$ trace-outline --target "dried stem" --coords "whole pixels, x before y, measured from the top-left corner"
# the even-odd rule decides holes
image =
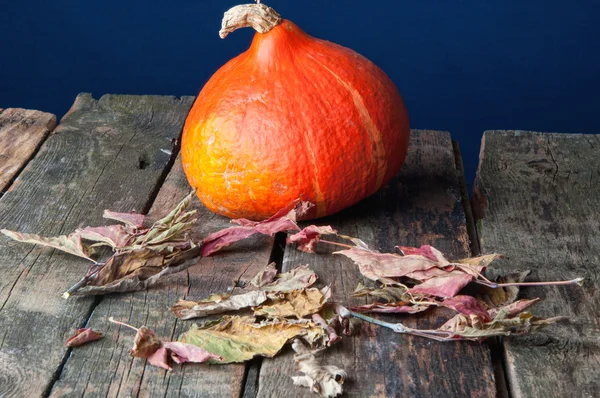
[[[219,33],[220,37],[224,38],[230,33],[241,28],[251,27],[261,34],[267,33],[275,27],[284,21],[276,11],[258,1],[257,4],[238,5],[232,8],[225,13],[222,23],[222,27]]]
[[[500,283],[496,283],[488,281],[478,280],[475,281],[476,283],[487,286],[491,288],[495,288],[515,286],[544,286],[569,285],[576,284],[581,285],[584,280],[585,279],[580,277],[571,280],[563,281],[558,281],[536,282],[522,282]]]
[[[136,331],[137,332],[139,332],[139,329],[132,326],[123,322],[117,321],[112,317],[109,317],[109,321],[112,323],[127,327]]]

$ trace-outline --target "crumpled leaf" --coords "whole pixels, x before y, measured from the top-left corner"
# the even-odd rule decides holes
[[[291,209],[287,208],[281,210],[267,220],[258,222],[245,219],[239,219],[231,220],[232,223],[240,224],[238,226],[230,227],[220,231],[211,234],[203,240],[203,250],[202,255],[206,257],[236,242],[258,233],[271,236],[278,232],[290,231],[291,230],[296,231],[300,230],[296,222],[297,217],[303,214],[302,212],[307,208],[307,202],[297,201]]]
[[[108,264],[110,268],[97,277],[98,273],[87,280],[85,285],[76,289],[70,289],[69,295],[100,295],[110,293],[144,290],[159,283],[168,276],[182,271],[197,263],[201,252],[201,247],[197,246],[191,249],[178,253],[167,260],[159,253],[153,256],[142,251],[137,257],[129,258],[130,254],[117,255],[112,265]],[[120,264],[125,264],[125,268],[121,269]],[[124,274],[124,270],[131,271]],[[160,263],[160,258],[165,261]],[[111,279],[118,276],[118,279]]]
[[[501,311],[505,311],[507,314],[507,316],[514,316],[542,300],[539,298],[534,299],[524,299],[513,302],[501,307],[497,308],[492,308],[488,310],[489,316],[493,318]]]
[[[295,339],[292,344],[292,347],[295,352],[294,359],[298,371],[305,374],[302,376],[292,376],[294,385],[306,387],[317,394],[321,397],[335,397],[343,393],[342,386],[347,375],[345,371],[336,366],[328,365],[323,365],[315,358],[315,353],[310,350],[299,340]]]
[[[484,322],[490,321],[491,319],[485,307],[478,301],[474,297],[465,295],[457,295],[453,297],[445,300],[440,304],[445,307],[453,309],[458,312],[464,315],[476,315]]]
[[[329,333],[328,338],[326,345],[330,346],[343,338],[337,334],[337,332],[334,327],[327,322],[318,312],[312,315],[313,321],[318,324]]]
[[[122,225],[109,225],[111,226],[93,227],[87,227],[76,230],[74,234],[78,235],[83,239],[101,243],[103,245],[109,246],[115,249],[122,248],[128,245],[132,235],[126,231]]]
[[[360,297],[367,296],[374,297],[385,300],[388,302],[392,302],[407,301],[410,297],[406,294],[408,290],[406,287],[387,286],[385,285],[379,288],[370,288],[366,286],[361,283],[359,283],[355,289],[353,296],[356,297]]]
[[[133,348],[128,351],[134,357],[147,359],[149,364],[171,371],[172,369],[169,363],[170,359],[179,364],[187,362],[201,363],[209,360],[214,361],[221,361],[223,358],[218,355],[211,353],[199,347],[192,345],[179,342],[163,342],[158,338],[154,332],[145,326],[143,326],[138,329],[132,326],[122,322],[116,321],[111,317],[109,321],[132,329],[136,331]]]
[[[331,291],[328,286],[321,290],[314,288],[297,290],[275,294],[270,294],[269,297],[273,303],[260,306],[253,312],[257,316],[263,316],[269,318],[276,318],[297,317],[299,320],[305,316],[319,312],[327,300],[331,295]]]
[[[69,337],[65,343],[66,346],[71,347],[77,347],[90,342],[98,340],[103,337],[103,332],[95,331],[89,328],[80,328],[70,337]]]
[[[68,235],[63,235],[56,237],[45,237],[35,234],[22,233],[8,230],[6,229],[1,229],[0,232],[10,238],[19,242],[28,243],[49,247],[83,258],[90,261],[95,262],[89,255],[89,250],[82,244],[80,235],[76,233]]]
[[[395,246],[405,255],[403,256],[416,255],[421,256],[427,259],[435,262],[439,262],[443,264],[447,264],[449,263],[445,258],[442,253],[438,250],[429,245],[424,245],[419,248],[404,246]]]
[[[296,267],[288,272],[277,275],[275,281],[261,287],[260,290],[268,292],[284,292],[302,289],[309,287],[315,283],[318,278],[317,274],[306,265],[302,265]]]
[[[247,293],[227,297],[217,296],[218,297],[211,296],[205,300],[201,300],[197,302],[184,300],[178,300],[171,310],[177,317],[184,320],[222,313],[257,306],[263,303],[267,300],[267,294],[263,291],[252,291]]]
[[[416,285],[408,291],[412,294],[422,294],[446,298],[453,297],[463,288],[474,279],[473,275],[455,270],[443,276],[435,277],[427,280],[420,284]]]
[[[278,272],[274,262],[269,264],[254,277],[250,282],[253,286],[260,288],[264,286],[273,282]]]
[[[318,343],[323,346],[327,342],[328,334],[323,328],[308,320],[293,321],[289,320],[273,320],[256,323],[254,317],[226,316],[217,321],[208,322],[201,326],[193,325],[190,330],[181,336],[180,342],[194,345],[221,356],[224,360],[217,363],[228,363],[243,362],[257,356],[274,357],[291,338],[301,337],[311,345]],[[208,362],[215,363],[212,359]]]
[[[142,214],[134,213],[136,212],[124,213],[116,212],[108,210],[104,210],[103,218],[109,219],[121,222],[133,228],[137,229],[142,227],[144,222],[145,216]]]
[[[306,227],[299,232],[295,234],[291,235],[287,238],[287,243],[298,243],[297,248],[302,251],[310,253],[314,253],[314,251],[316,244],[320,239],[321,235],[333,235],[338,234],[336,230],[329,226],[321,226],[311,225]]]

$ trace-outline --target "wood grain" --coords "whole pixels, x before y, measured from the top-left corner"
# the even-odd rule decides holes
[[[101,217],[104,208],[119,211],[145,211],[173,160],[160,149],[171,149],[171,140],[178,137],[193,98],[182,98],[150,96],[121,96],[107,95],[96,101],[88,94],[82,94],[54,132],[44,143],[35,157],[25,168],[0,201],[0,227],[51,236],[67,233],[79,227],[106,223]],[[63,345],[66,338],[86,321],[95,304],[95,298],[63,300],[61,293],[84,274],[89,263],[54,250],[9,241],[3,235],[0,239],[0,396],[40,396],[48,393],[69,351]]]
[[[449,133],[430,131],[413,131],[407,160],[399,175],[383,190],[352,208],[331,217],[319,221],[319,225],[329,224],[344,234],[358,237],[380,251],[393,252],[396,245],[434,245],[453,259],[469,256],[469,241],[452,145]],[[326,352],[323,362],[343,367],[349,375],[344,387],[347,396],[416,397],[494,397],[496,392],[490,355],[487,345],[467,342],[442,343],[396,334],[387,329],[378,328],[374,338],[363,334],[346,338]],[[336,302],[352,305],[365,303],[364,299],[352,298],[352,293],[359,282],[371,284],[360,275],[357,267],[345,257],[330,254],[331,250],[320,243],[319,254],[307,254],[286,246],[283,265],[284,270],[303,264],[310,264],[320,276],[320,285],[331,284]],[[291,349],[274,359],[263,361],[259,379],[258,397],[284,396],[289,397],[312,396],[308,389],[293,386],[290,376],[295,374]],[[452,314],[446,311],[438,311],[419,316],[395,316],[380,317],[390,321],[402,321],[408,325],[423,328],[435,327]]]
[[[534,313],[543,316],[565,315],[571,318],[571,323],[557,325],[528,336],[504,338],[504,348],[509,387],[513,397],[587,397],[598,396],[600,385],[600,216],[598,210],[600,206],[600,141],[596,135],[566,134],[547,134],[517,131],[489,131],[484,134],[479,167],[473,193],[473,204],[481,247],[484,252],[501,252],[509,257],[499,265],[511,269],[529,269],[533,271],[529,280],[538,281],[558,280],[586,277],[584,286],[533,287],[522,290],[522,297],[541,297],[544,301],[533,308]]]
[[[5,191],[13,180],[23,168],[35,153],[41,144],[56,125],[56,117],[51,114],[34,110],[28,110],[16,108],[10,108],[4,110],[0,109],[0,193]]]
[[[177,339],[194,321],[179,321],[168,309],[180,298],[196,300],[206,298],[210,293],[237,292],[243,290],[237,286],[242,285],[268,264],[274,239],[263,237],[257,237],[236,244],[208,258],[201,259],[198,264],[188,270],[165,281],[162,285],[145,292],[106,296],[95,309],[88,326],[107,331],[108,337],[96,343],[74,350],[52,392],[53,397],[77,396],[82,397],[160,396],[165,397],[238,397],[243,390],[244,364],[224,365],[187,364],[175,367],[172,373],[149,365],[143,360],[131,357],[127,351],[132,345],[135,332],[127,329],[114,327],[108,320],[110,316],[136,326],[146,325],[164,339]],[[154,218],[167,214],[190,190],[182,169],[180,159],[178,159],[162,187],[149,215]],[[200,239],[211,232],[230,226],[229,219],[211,213],[194,198],[194,207],[199,211],[199,220],[193,232],[196,238]]]

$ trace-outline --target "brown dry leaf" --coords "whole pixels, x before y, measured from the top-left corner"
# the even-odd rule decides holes
[[[250,282],[253,286],[260,288],[268,284],[273,282],[278,273],[276,266],[274,262],[269,264],[254,277]]]
[[[145,217],[143,214],[139,214],[134,212],[126,213],[121,213],[108,210],[105,210],[103,214],[103,218],[109,219],[113,220],[118,221],[131,227],[137,229],[142,227],[144,222]]]
[[[326,345],[329,333],[320,326],[308,320],[293,321],[287,320],[275,320],[256,323],[254,317],[226,316],[217,321],[208,322],[201,326],[193,325],[191,329],[179,338],[181,342],[197,346],[222,357],[223,361],[216,363],[227,363],[244,362],[256,356],[272,357],[279,352],[284,345],[291,339],[295,337],[301,337],[311,345],[315,344]]]
[[[227,297],[219,296],[211,296],[207,299],[196,302],[183,300],[178,300],[171,310],[177,317],[184,320],[218,314],[231,311],[257,306],[263,303],[267,300],[267,294],[263,291],[253,291],[246,293]]]
[[[113,323],[127,327],[136,331],[136,335],[134,339],[134,344],[132,348],[129,352],[134,357],[147,359],[150,364],[170,371],[172,369],[169,363],[170,359],[179,364],[187,362],[201,363],[209,360],[220,361],[222,357],[211,353],[201,348],[191,345],[178,342],[163,342],[158,338],[154,332],[145,326],[143,326],[138,329],[123,322],[115,321],[112,317],[108,320]]]
[[[68,339],[65,343],[66,346],[71,347],[75,347],[80,346],[89,342],[95,341],[103,337],[103,332],[95,331],[89,328],[81,328],[76,330],[76,332],[70,337]]]
[[[398,287],[394,286],[388,286],[384,285],[379,288],[370,288],[366,286],[361,283],[359,283],[355,289],[353,296],[356,297],[360,297],[367,296],[374,297],[385,300],[388,302],[408,301],[410,297],[407,294],[408,289],[402,286]]]
[[[274,282],[261,286],[260,290],[268,292],[284,292],[302,289],[309,287],[315,283],[318,278],[317,274],[306,265],[301,265],[285,273],[278,274]]]
[[[298,371],[305,374],[302,376],[293,376],[292,378],[295,385],[306,387],[315,393],[322,397],[335,397],[342,394],[342,386],[347,375],[345,371],[336,366],[328,365],[323,365],[315,358],[315,353],[308,348],[299,340],[295,339],[292,344],[292,347],[295,352],[294,359]]]
[[[269,318],[278,318],[295,317],[299,319],[312,314],[319,312],[329,297],[330,295],[330,289],[327,287],[322,290],[314,288],[291,291],[284,293],[270,294],[269,297],[273,302],[273,304],[263,305],[255,310],[254,313],[257,316],[263,316]]]
[[[79,235],[82,239],[98,242],[95,246],[105,245],[115,249],[119,249],[127,246],[132,238],[131,233],[127,232],[122,225],[109,225],[111,226],[93,227],[89,227],[77,229],[74,234]]]
[[[156,255],[146,254],[143,250],[135,257],[130,258],[130,253],[125,254],[115,257],[115,263],[107,262],[110,267],[107,271],[96,273],[92,277],[84,278],[85,283],[80,287],[76,286],[63,295],[99,295],[118,292],[127,292],[143,290],[155,285],[168,276],[182,271],[197,263],[202,249],[197,246],[191,249],[177,253],[165,261],[163,254],[152,252]],[[125,264],[125,270],[131,271],[125,275],[119,264]],[[112,277],[120,277],[113,281]]]
[[[203,248],[202,255],[206,257],[234,243],[247,238],[258,233],[271,236],[278,232],[291,231],[299,231],[300,229],[296,223],[297,217],[303,214],[309,207],[309,202],[295,201],[292,205],[280,211],[265,221],[257,222],[244,219],[239,219],[231,220],[232,223],[240,224],[239,226],[231,227],[211,234],[204,239],[202,244]]]
[[[35,234],[22,233],[3,229],[0,232],[10,238],[20,242],[40,245],[53,248],[85,259],[90,261],[95,262],[89,255],[89,249],[82,244],[80,235],[76,233],[68,235],[63,235],[56,237],[45,237]]]
[[[314,251],[316,244],[320,239],[322,235],[337,235],[337,231],[329,226],[322,226],[310,225],[299,232],[295,234],[291,235],[287,238],[287,243],[298,243],[297,248],[302,251],[310,253],[314,253]]]

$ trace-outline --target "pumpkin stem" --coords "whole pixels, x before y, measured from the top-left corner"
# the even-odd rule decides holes
[[[240,28],[251,27],[259,33],[263,34],[268,32],[284,21],[281,16],[273,9],[259,2],[255,4],[239,5],[232,8],[225,13],[222,23],[222,27],[219,33],[220,37],[224,38],[230,33]]]

